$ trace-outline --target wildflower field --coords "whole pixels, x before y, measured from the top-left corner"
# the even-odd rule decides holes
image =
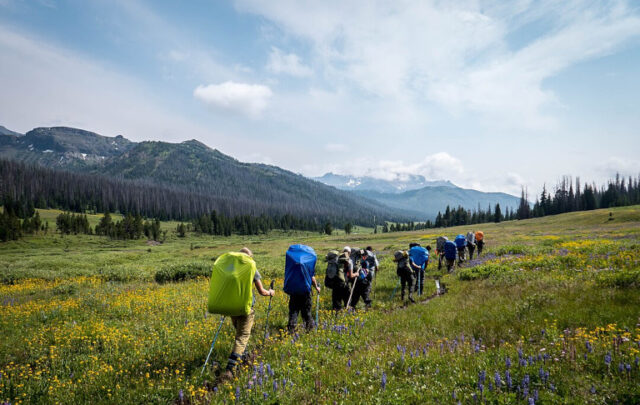
[[[636,206],[474,226],[485,233],[486,244],[483,255],[445,274],[433,258],[427,269],[425,292],[412,306],[400,302],[392,253],[414,241],[434,246],[437,235],[453,236],[473,229],[464,227],[404,233],[322,236],[317,234],[273,232],[259,237],[215,238],[190,234],[183,239],[170,232],[165,243],[153,246],[141,241],[115,241],[95,236],[39,235],[0,245],[0,402],[15,404],[84,403],[373,403],[526,403],[640,403],[640,206]],[[330,309],[330,290],[320,293],[317,331],[286,334],[287,296],[281,291],[286,248],[293,243],[309,244],[318,252],[318,281],[324,279],[323,253],[344,246],[374,246],[382,266],[376,279],[373,308],[335,315]],[[251,248],[266,284],[274,278],[277,286],[265,340],[266,297],[256,297],[256,321],[250,343],[251,360],[243,365],[233,380],[216,385],[216,373],[225,365],[234,337],[230,320],[225,321],[212,356],[214,364],[201,375],[202,366],[221,317],[206,314],[207,275],[216,256],[243,246]],[[447,285],[448,293],[434,297],[436,278]]]

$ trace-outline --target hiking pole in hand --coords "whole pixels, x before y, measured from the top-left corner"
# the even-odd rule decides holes
[[[271,308],[272,300],[273,296],[270,296],[267,313],[266,316],[265,330],[263,342],[266,341],[268,330],[268,325],[269,315]],[[272,280],[270,284],[270,290],[273,290],[274,286],[275,280]]]
[[[225,316],[221,316],[219,325],[212,343],[210,349],[206,358],[206,360],[201,372],[201,376],[203,374],[213,350],[218,337],[225,318]]]
[[[401,284],[401,280],[399,277],[398,282],[396,286],[393,291],[390,299],[393,300],[394,297],[397,291]]]
[[[317,292],[316,305],[316,311],[315,318],[316,330],[318,329],[319,313],[319,306],[320,292]]]
[[[355,288],[358,278],[358,276],[357,275],[354,279],[354,281],[347,304],[346,308],[348,309],[350,305]]]

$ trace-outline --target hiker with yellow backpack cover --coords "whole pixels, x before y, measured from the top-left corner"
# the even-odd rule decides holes
[[[275,293],[273,289],[266,290],[262,285],[261,276],[256,267],[252,252],[246,247],[237,252],[231,252],[223,254],[214,262],[210,285],[208,301],[208,313],[222,315],[221,322],[218,332],[226,316],[231,317],[232,323],[236,331],[234,345],[228,360],[227,366],[223,378],[231,378],[236,367],[243,356],[250,337],[254,319],[252,283],[260,295],[273,297]],[[216,341],[215,337],[205,363],[205,368]]]

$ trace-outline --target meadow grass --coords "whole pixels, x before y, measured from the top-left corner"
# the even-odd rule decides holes
[[[27,403],[438,403],[640,403],[640,206],[475,226],[399,233],[324,236],[306,232],[273,232],[262,236],[222,238],[190,234],[184,239],[170,231],[164,244],[152,247],[144,241],[115,241],[95,236],[38,235],[0,245],[0,401]],[[373,245],[381,262],[372,310],[335,314],[330,309],[330,290],[321,292],[318,330],[308,333],[285,334],[288,300],[282,289],[285,250],[293,242],[312,245],[321,258],[328,249]],[[239,370],[235,379],[214,387],[215,374],[224,366],[233,341],[233,328],[227,319],[212,357],[215,363],[200,377],[200,371],[220,317],[206,313],[207,279],[201,276],[220,254],[249,245],[265,281],[276,280],[277,290],[270,319],[269,338],[263,340],[267,299],[256,297],[256,322],[249,349],[256,356]],[[405,306],[394,292],[397,280],[391,254],[415,240],[435,246],[435,238],[443,234],[450,238],[473,229],[483,229],[487,243],[483,257],[461,265],[451,275],[438,271],[433,259],[427,270],[428,277],[421,303]],[[450,288],[447,294],[426,301],[435,291],[433,279],[438,278]],[[169,282],[180,270],[194,276],[178,277],[182,282]],[[323,280],[324,264],[319,259],[318,279]],[[42,217],[55,216],[53,212],[41,212]]]

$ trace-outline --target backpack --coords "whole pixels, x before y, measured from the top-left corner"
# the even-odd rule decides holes
[[[429,258],[429,254],[427,250],[420,246],[413,246],[409,251],[409,255],[414,264],[421,267],[427,262]]]
[[[338,260],[339,255],[338,251],[333,250],[329,251],[326,257],[327,263],[327,268],[324,281],[325,287],[329,288],[333,288],[337,284],[344,283],[345,280],[344,273],[339,267]]]
[[[437,238],[436,243],[436,250],[440,253],[444,251],[444,246],[446,241],[449,239],[443,236],[441,236]]]
[[[482,241],[484,236],[484,233],[482,231],[478,231],[475,233],[475,237],[476,241]]]
[[[451,241],[446,241],[444,247],[444,251],[446,259],[453,260],[455,260],[456,257],[457,247],[455,243]]]
[[[475,234],[472,232],[468,232],[466,236],[467,243],[471,245],[475,245]]]
[[[406,251],[399,250],[395,252],[394,253],[394,261],[398,262],[399,261],[403,259],[408,257],[408,255]]]
[[[455,243],[458,248],[462,248],[466,247],[466,239],[464,235],[460,234],[455,238]]]
[[[214,263],[210,283],[207,309],[209,313],[231,316],[249,315],[252,304],[252,287],[253,281],[256,271],[256,265],[254,260],[249,256],[243,253],[237,252],[232,252],[221,255]]]
[[[312,278],[315,274],[315,268],[317,256],[312,247],[298,244],[290,246],[286,254],[284,288],[284,292],[290,295],[299,294],[308,294],[311,290]]]

